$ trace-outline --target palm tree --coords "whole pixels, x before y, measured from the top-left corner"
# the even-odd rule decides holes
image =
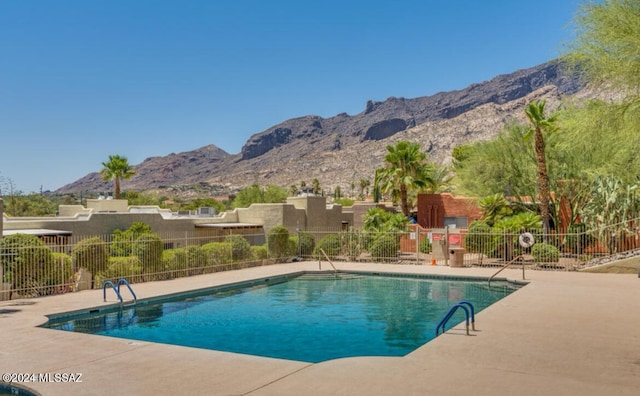
[[[427,157],[426,153],[420,151],[420,145],[417,143],[411,143],[407,141],[398,141],[395,146],[387,145],[387,153],[384,158],[386,167],[376,170],[376,186],[379,187],[381,192],[390,195],[394,202],[400,201],[402,212],[405,216],[409,216],[410,212],[409,201],[409,190],[414,190],[419,191],[434,185],[432,178],[433,169],[433,165],[427,162]]]
[[[502,193],[492,195],[483,198],[478,202],[481,209],[482,216],[482,220],[486,222],[489,226],[493,226],[498,221],[512,214],[512,211],[507,200]]]
[[[136,173],[132,166],[129,165],[127,158],[119,155],[109,155],[109,162],[102,162],[103,168],[100,172],[103,181],[114,180],[115,184],[114,191],[114,199],[120,199],[120,180],[128,180]]]
[[[360,179],[359,183],[360,191],[360,198],[363,199],[369,194],[365,194],[365,189],[367,189],[370,185],[370,180],[368,179]]]
[[[532,126],[532,131],[534,134],[534,148],[536,156],[537,168],[538,166],[537,178],[538,190],[540,202],[540,212],[543,228],[543,236],[546,240],[550,232],[550,215],[549,204],[550,200],[549,185],[549,180],[546,161],[545,144],[543,133],[545,131],[551,132],[555,130],[555,123],[557,119],[557,113],[552,114],[549,118],[545,118],[544,112],[546,101],[533,101],[525,108],[525,112]]]
[[[318,195],[320,190],[320,183],[318,179],[316,178],[315,177],[312,181],[312,187],[314,195]]]

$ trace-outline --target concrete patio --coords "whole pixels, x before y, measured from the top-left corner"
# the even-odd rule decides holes
[[[36,373],[82,373],[80,383],[22,383],[44,395],[102,395],[111,393],[141,395],[197,394],[216,395],[488,395],[637,395],[640,388],[640,315],[637,310],[640,299],[640,280],[635,274],[602,274],[567,272],[526,271],[526,277],[530,284],[476,315],[477,331],[466,337],[460,325],[404,357],[364,357],[341,359],[314,364],[52,330],[36,327],[47,321],[46,315],[103,306],[101,289],[42,298],[0,302],[0,368],[3,373]],[[253,268],[158,282],[133,285],[139,299],[297,271],[318,269],[318,262],[303,262]],[[496,268],[458,268],[431,266],[336,263],[337,269],[489,277]],[[507,269],[498,276],[518,281],[523,277],[521,269]]]

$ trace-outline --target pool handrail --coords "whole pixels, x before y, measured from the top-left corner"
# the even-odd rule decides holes
[[[103,282],[102,290],[103,288],[103,301],[106,302],[106,290],[107,286],[111,286],[115,293],[121,303],[123,302],[123,299],[118,289],[112,281],[108,280],[107,280]]]
[[[488,283],[490,287],[491,280],[498,274],[502,271],[510,266],[518,260],[524,258],[524,255],[518,255],[492,275],[488,278]],[[525,268],[524,259],[522,262],[522,273],[523,281],[525,278]]]
[[[120,287],[123,283],[128,288],[133,297],[133,301],[135,302],[137,301],[137,297],[135,293],[129,283],[125,278],[120,278],[117,282],[117,291],[120,295]],[[121,301],[122,303],[122,299],[121,297]]]
[[[319,248],[319,250],[325,257],[333,269],[334,274],[337,279],[338,273],[338,272],[336,268],[326,253],[322,248]],[[319,260],[319,269],[321,269],[321,260]]]
[[[439,331],[442,327],[442,333],[446,332],[445,331],[445,326],[448,321],[459,308],[463,309],[465,313],[466,321],[466,334],[470,336],[469,332],[470,312],[468,307],[470,307],[472,313],[471,317],[473,318],[473,329],[475,332],[475,318],[473,306],[470,302],[465,300],[461,300],[452,306],[442,319],[438,324],[436,328],[436,337],[440,334]]]

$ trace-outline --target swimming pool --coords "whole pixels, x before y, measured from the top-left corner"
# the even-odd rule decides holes
[[[438,322],[452,305],[463,299],[471,301],[478,312],[516,290],[516,286],[506,282],[493,282],[489,288],[487,282],[467,279],[443,279],[401,275],[343,274],[339,277],[305,274],[291,279],[285,277],[259,280],[233,287],[216,288],[154,301],[141,301],[135,306],[73,316],[51,317],[45,327],[56,329],[117,337],[315,363],[343,357],[358,356],[404,356],[432,339]],[[464,313],[458,313],[449,323],[454,324],[464,319]]]

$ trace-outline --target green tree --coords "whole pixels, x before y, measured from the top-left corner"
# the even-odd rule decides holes
[[[606,1],[586,1],[580,6],[575,18],[576,36],[568,46],[569,57],[585,74],[590,81],[625,89],[630,89],[628,92],[636,96],[640,93],[640,58],[637,53],[640,46],[640,3],[636,0],[608,0]]]
[[[540,212],[543,228],[543,236],[546,240],[550,234],[550,212],[549,208],[550,202],[549,178],[547,170],[547,157],[546,159],[544,132],[550,132],[554,131],[556,127],[557,113],[545,118],[544,112],[546,103],[545,101],[533,101],[525,108],[525,112],[532,126],[532,131],[534,135],[534,147],[538,172],[537,177],[538,192],[540,203]]]
[[[226,211],[226,206],[221,202],[213,198],[197,198],[192,200],[189,204],[181,206],[181,210],[195,210],[202,207],[211,207],[215,208],[216,212],[219,213]]]
[[[400,232],[405,231],[408,223],[407,217],[400,213],[390,212],[378,207],[367,210],[363,219],[363,228],[365,231],[378,232]]]
[[[312,181],[312,185],[313,193],[316,195],[318,195],[320,191],[320,183],[318,179],[316,178],[315,177]]]
[[[364,199],[368,194],[368,187],[369,187],[371,183],[369,179],[360,179],[359,184],[359,189],[360,189],[359,193],[359,197],[360,199]]]
[[[276,185],[268,185],[264,191],[264,203],[280,203],[285,201],[287,197],[287,193],[286,189]]]
[[[387,145],[387,153],[384,158],[386,167],[376,170],[376,181],[382,193],[390,195],[395,202],[399,201],[402,211],[405,216],[409,216],[410,212],[409,199],[409,193],[411,190],[420,191],[425,189],[430,186],[433,186],[433,181],[431,177],[433,166],[427,162],[427,157],[426,153],[420,151],[420,145],[417,143],[411,143],[407,141],[398,141],[395,146]]]
[[[19,190],[4,200],[5,212],[13,216],[24,216],[37,217],[55,215],[57,207],[50,199],[40,194],[35,194],[23,195]]]
[[[110,245],[110,251],[112,256],[128,256],[132,255],[133,243],[140,235],[152,233],[151,226],[141,222],[133,222],[129,228],[125,230],[115,229],[112,235],[112,242]]]
[[[102,163],[103,169],[100,171],[103,181],[114,180],[114,199],[120,199],[120,180],[127,180],[134,176],[136,173],[132,166],[130,166],[126,157],[118,155],[109,155],[109,161]]]
[[[479,202],[479,204],[481,211],[482,220],[490,226],[492,226],[501,219],[511,215],[512,211],[509,204],[504,195],[499,193],[482,198]]]
[[[147,194],[137,191],[125,191],[121,193],[121,198],[127,200],[129,205],[133,206],[140,205],[155,205],[160,206],[161,202],[158,197],[151,194]]]
[[[245,208],[255,203],[279,203],[287,199],[287,192],[284,188],[274,185],[268,185],[265,190],[255,183],[254,185],[242,189],[238,193],[233,201],[232,206],[235,208]]]

